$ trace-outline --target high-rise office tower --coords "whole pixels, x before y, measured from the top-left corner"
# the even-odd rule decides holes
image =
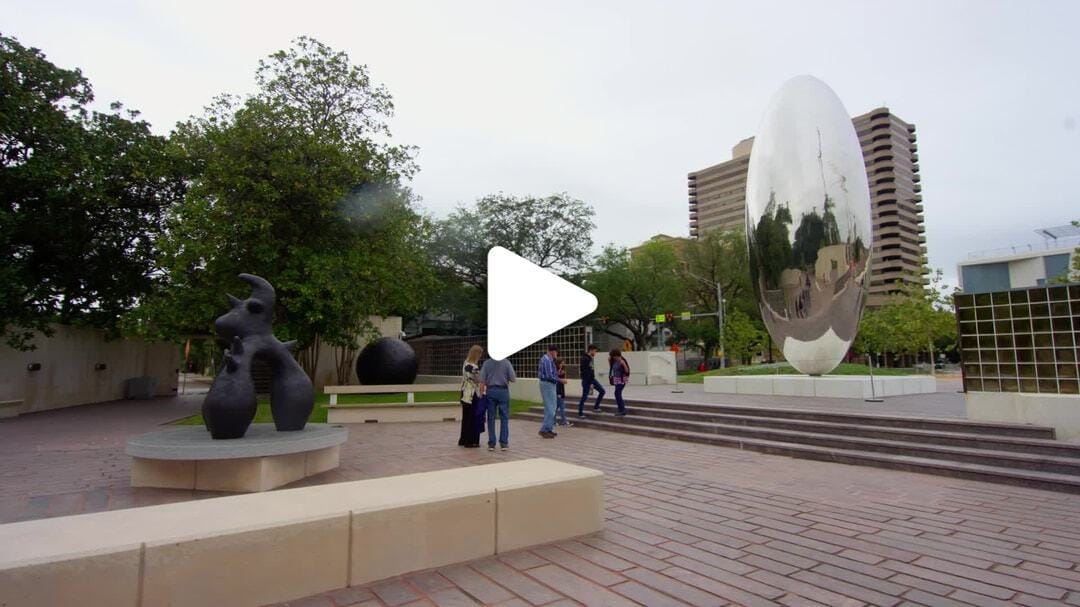
[[[870,190],[874,240],[868,306],[879,305],[889,294],[899,292],[909,285],[922,285],[927,269],[924,262],[926,252],[922,201],[915,128],[894,115],[885,106],[853,118],[853,122],[862,148]],[[731,160],[688,174],[690,236],[696,238],[710,229],[745,229],[745,187],[753,138],[740,141],[733,149]]]

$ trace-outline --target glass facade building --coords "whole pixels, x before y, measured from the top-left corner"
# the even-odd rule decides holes
[[[1070,284],[990,292],[958,294],[954,297],[956,307],[965,391],[1042,393],[1047,394],[1080,394],[1080,284]]]

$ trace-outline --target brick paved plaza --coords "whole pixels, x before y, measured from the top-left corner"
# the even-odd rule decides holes
[[[293,485],[343,481],[540,456],[596,467],[606,473],[607,529],[600,534],[297,601],[289,605],[601,605],[1080,605],[1080,496],[903,472],[794,459],[717,447],[574,428],[565,429],[555,441],[538,438],[536,423],[514,420],[508,453],[458,448],[456,424],[353,424],[339,469]],[[128,488],[128,462],[123,453],[123,438],[195,411],[202,395],[175,399],[95,405],[21,417],[0,423],[0,522],[210,497],[212,493]]]

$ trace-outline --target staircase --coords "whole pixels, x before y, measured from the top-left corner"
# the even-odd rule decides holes
[[[1025,425],[975,422],[962,420],[916,418],[728,405],[650,401],[627,401],[627,416],[616,418],[614,405],[606,405],[600,415],[587,408],[588,419],[572,418],[575,426],[724,446],[802,458],[912,471],[1080,494],[1080,445],[1055,441],[1053,428]],[[515,417],[542,421],[542,407],[535,407]],[[576,415],[576,407],[567,402],[568,414]]]

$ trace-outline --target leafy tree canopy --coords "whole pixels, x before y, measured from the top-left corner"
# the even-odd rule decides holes
[[[367,314],[410,314],[421,310],[432,280],[421,245],[429,228],[414,209],[413,196],[399,181],[414,171],[410,148],[385,144],[392,105],[389,93],[371,83],[364,67],[351,64],[347,56],[309,38],[298,38],[290,49],[277,52],[261,63],[257,71],[258,93],[245,100],[223,95],[203,115],[178,125],[172,140],[180,154],[196,168],[187,197],[169,213],[167,237],[161,242],[161,262],[166,271],[160,291],[130,320],[133,329],[146,334],[174,337],[212,332],[212,321],[226,307],[225,292],[244,290],[236,275],[244,271],[265,277],[278,289],[277,332],[308,347],[320,339],[342,346],[352,345],[355,336],[366,329]]]
[[[625,249],[607,246],[597,260],[593,271],[583,276],[585,288],[597,296],[598,302],[597,315],[607,319],[607,324],[620,323],[633,334],[635,349],[645,349],[659,328],[653,323],[655,315],[681,309],[685,303],[685,291],[683,282],[678,273],[681,263],[673,246],[665,242],[650,242],[635,251],[633,256]]]
[[[742,230],[715,230],[704,233],[700,238],[688,241],[682,251],[682,263],[680,271],[689,309],[699,313],[715,312],[718,308],[718,284],[723,294],[725,314],[724,345],[728,355],[734,358],[745,358],[757,350],[764,339],[764,331],[750,282],[749,260],[745,236]],[[704,317],[676,323],[674,327],[677,337],[697,345],[706,353],[713,353],[719,345],[720,333],[716,319]]]
[[[78,69],[63,69],[51,63],[39,49],[23,46],[18,40],[0,35],[0,226],[0,255],[5,261],[0,270],[0,328],[7,344],[20,349],[30,348],[34,329],[49,334],[49,323],[83,324],[115,331],[119,318],[153,288],[155,240],[161,235],[164,210],[184,194],[183,163],[169,153],[166,139],[151,134],[148,124],[115,102],[108,113],[89,110],[93,88]]]
[[[917,286],[902,293],[891,296],[878,308],[865,311],[854,346],[856,351],[864,353],[876,353],[889,352],[914,355],[928,350],[932,358],[934,352],[954,348],[957,337],[957,327],[951,299],[944,291],[942,283],[942,271],[936,270],[927,289]]]
[[[473,326],[485,325],[487,253],[492,246],[501,246],[543,267],[562,274],[570,274],[587,266],[591,247],[594,211],[589,205],[564,193],[541,197],[508,195],[500,193],[481,198],[471,207],[459,207],[448,217],[435,223],[429,252],[433,263],[440,271],[443,283],[440,300],[445,310],[453,312]]]

